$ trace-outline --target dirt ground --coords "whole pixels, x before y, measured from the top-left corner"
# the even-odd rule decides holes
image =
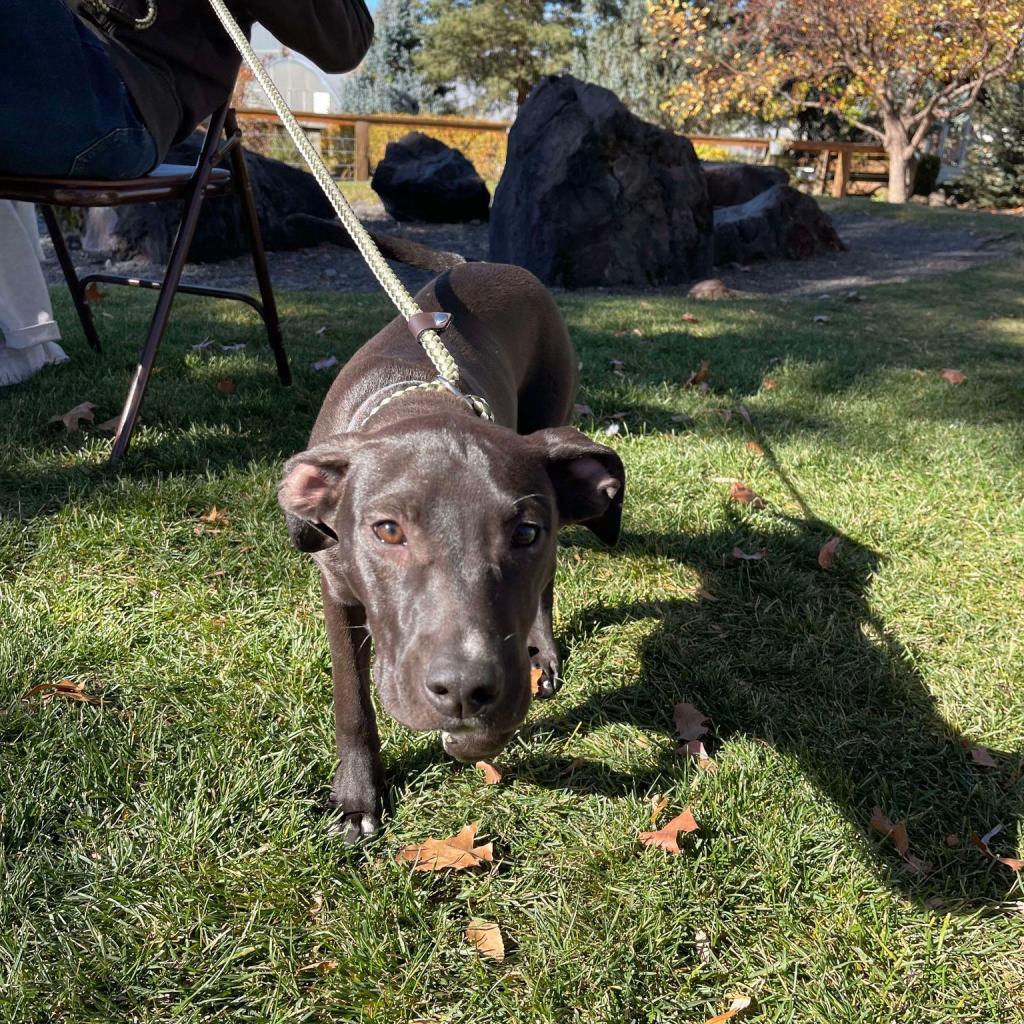
[[[1014,250],[1016,243],[1007,235],[956,228],[925,227],[851,208],[831,211],[833,222],[848,248],[846,252],[832,253],[804,261],[783,261],[719,268],[714,273],[735,290],[760,295],[818,294],[947,273],[995,260]],[[305,290],[372,291],[378,287],[367,267],[354,252],[325,244],[314,249],[269,253],[271,275],[277,290]],[[454,251],[474,260],[487,259],[487,224],[475,223],[463,225],[400,224],[388,217],[378,203],[359,203],[356,210],[373,230],[405,236],[432,247]],[[214,264],[192,264],[187,271],[186,281],[222,287],[250,286],[252,278],[249,260],[241,258]],[[86,255],[78,248],[72,253],[81,272],[104,270],[129,276],[156,276],[161,269],[143,261],[111,262]],[[431,275],[395,266],[408,286],[418,289]],[[61,275],[46,238],[43,245],[47,255],[46,272],[49,283],[61,282]],[[685,286],[657,290],[685,293]]]

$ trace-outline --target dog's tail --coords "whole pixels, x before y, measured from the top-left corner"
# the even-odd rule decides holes
[[[370,232],[370,236],[386,258],[403,263],[414,268],[434,273],[439,273],[466,262],[464,257],[458,253],[435,250],[411,240],[395,236]],[[347,230],[337,221],[300,213],[287,217],[287,231],[290,237],[300,248],[318,245],[327,242],[355,250],[355,246]]]

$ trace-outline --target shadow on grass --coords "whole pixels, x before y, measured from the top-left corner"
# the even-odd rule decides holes
[[[626,774],[599,764],[582,764],[568,780],[553,774],[561,767],[530,760],[521,768],[536,783],[616,796],[653,792],[665,777],[679,776],[682,758],[672,715],[676,702],[690,701],[713,721],[711,753],[738,736],[757,737],[797,760],[803,773],[865,836],[890,884],[915,899],[972,913],[986,901],[1003,899],[1013,877],[1005,867],[991,865],[967,840],[1000,823],[1011,842],[1024,809],[1024,751],[991,751],[999,765],[995,770],[970,763],[972,740],[945,721],[916,666],[915,653],[894,637],[872,609],[869,590],[883,556],[816,518],[776,462],[777,471],[804,513],[800,518],[778,515],[773,526],[755,531],[737,519],[724,529],[701,535],[627,535],[622,542],[624,555],[670,557],[698,571],[702,589],[692,598],[589,606],[564,628],[561,641],[569,650],[606,627],[653,619],[658,625],[641,644],[639,680],[631,686],[603,690],[561,714],[553,704],[550,715],[529,727],[531,732],[570,735],[621,722],[665,736],[657,764],[646,773]],[[868,825],[876,805],[893,820],[908,819],[912,851],[932,863],[931,871],[913,872]],[[834,568],[824,571],[816,560],[823,543],[842,537]],[[736,546],[746,553],[765,551],[764,560],[742,561],[731,554]],[[959,838],[955,849],[946,844],[948,835]],[[571,688],[558,698],[571,704]]]

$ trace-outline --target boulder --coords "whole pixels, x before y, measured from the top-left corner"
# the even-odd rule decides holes
[[[525,266],[547,284],[567,287],[675,284],[706,276],[712,257],[712,209],[704,173],[689,140],[633,116],[609,90],[566,76],[547,76],[534,87],[511,129],[505,169],[496,191],[490,221],[490,259]]]
[[[311,174],[275,160],[245,150],[246,166],[250,177],[263,240],[267,249],[293,249],[308,244],[308,223],[298,231],[292,217],[299,215],[336,223],[335,213]],[[157,263],[166,263],[181,216],[181,203],[149,203],[111,208],[88,209],[82,245],[87,252],[108,255],[116,259],[144,258]],[[239,256],[249,251],[240,218],[239,200],[234,195],[209,199],[204,202],[189,256],[191,262],[211,262]],[[166,163],[195,165],[204,136],[202,132],[195,132],[186,140],[171,149],[166,158]]]
[[[717,208],[742,204],[778,184],[789,184],[789,175],[785,170],[773,166],[728,162],[703,161],[702,165],[707,179],[709,195],[713,206]]]
[[[460,223],[474,220],[487,221],[490,204],[490,194],[484,182],[471,163],[462,153],[423,133],[414,131],[387,145],[384,158],[375,167],[371,186],[381,199],[388,214],[399,221],[421,221],[435,223]]]
[[[716,265],[735,263],[745,264],[757,260],[784,259],[805,259],[826,251],[840,251],[845,249],[829,218],[812,198],[788,186],[779,184],[740,205],[718,208],[714,212],[714,259]]]

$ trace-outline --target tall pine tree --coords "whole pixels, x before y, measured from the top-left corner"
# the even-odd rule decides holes
[[[446,111],[445,89],[430,85],[414,63],[414,56],[421,47],[421,6],[418,0],[379,0],[374,16],[375,28],[374,40],[365,58],[356,71],[344,79],[339,89],[339,102],[343,111],[350,113],[437,113]]]

